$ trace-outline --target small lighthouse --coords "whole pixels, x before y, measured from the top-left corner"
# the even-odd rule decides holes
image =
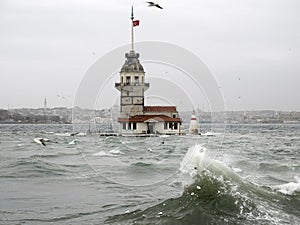
[[[195,111],[193,111],[191,118],[189,130],[190,135],[191,134],[199,134],[198,126],[197,121],[196,114],[195,116]]]

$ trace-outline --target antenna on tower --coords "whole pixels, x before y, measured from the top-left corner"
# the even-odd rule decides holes
[[[134,51],[134,34],[133,31],[134,33],[133,29],[134,25],[133,26],[134,15],[133,11],[133,7],[132,5],[131,14],[131,22],[132,20],[131,25],[131,50]]]
[[[131,51],[134,52],[134,28],[135,26],[139,26],[139,22],[141,21],[137,20],[134,20],[133,6],[132,5],[131,12]]]

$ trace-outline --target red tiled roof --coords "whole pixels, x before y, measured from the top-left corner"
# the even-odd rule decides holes
[[[168,112],[172,113],[173,112],[177,112],[176,107],[174,106],[144,106],[144,112]]]
[[[161,122],[181,122],[181,118],[174,118],[163,115],[137,115],[132,117],[126,118],[118,118],[118,122],[144,122],[150,119],[152,119]]]

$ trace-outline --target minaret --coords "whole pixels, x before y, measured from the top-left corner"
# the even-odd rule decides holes
[[[46,111],[47,107],[47,100],[45,97],[44,102],[44,111],[43,109],[44,115],[44,123],[47,123]]]
[[[47,99],[45,97],[44,102],[44,110],[46,110],[47,106]]]
[[[145,83],[145,73],[143,68],[139,61],[139,53],[135,53],[134,48],[134,35],[133,31],[134,27],[134,21],[133,8],[132,6],[131,19],[131,48],[130,52],[125,54],[126,59],[124,64],[121,69],[120,74],[120,82],[115,83],[115,88],[121,92],[120,101],[120,118],[126,118],[131,117],[137,115],[143,115],[144,107],[144,93],[149,87],[149,83]]]
[[[193,111],[191,118],[190,126],[189,131],[190,134],[197,134],[199,133],[198,128],[197,119],[195,113],[195,111]]]

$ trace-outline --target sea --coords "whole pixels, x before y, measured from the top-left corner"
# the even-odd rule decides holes
[[[0,224],[119,224],[206,225],[238,224],[243,225],[300,225],[300,124],[242,124],[226,125],[222,132],[208,124],[200,124],[202,135],[198,135],[134,137],[102,136],[94,132],[89,133],[84,129],[78,133],[74,133],[74,125],[41,125],[3,124],[0,128]],[[46,146],[35,142],[33,138],[44,138]]]

